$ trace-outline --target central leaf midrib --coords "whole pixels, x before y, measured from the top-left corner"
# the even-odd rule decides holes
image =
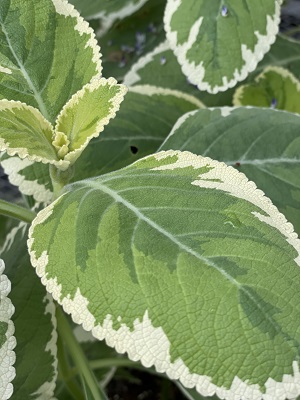
[[[155,222],[151,220],[136,207],[125,199],[112,189],[97,181],[95,184],[93,181],[86,181],[86,185],[97,190],[101,190],[105,193],[111,196],[114,201],[122,204],[134,213],[137,217],[162,234],[178,246],[178,247],[197,258],[205,264],[220,272],[223,277],[232,283],[247,296],[247,297],[261,312],[279,335],[282,336],[285,341],[292,351],[292,353],[296,353],[294,347],[290,342],[290,338],[289,335],[282,331],[281,326],[264,312],[264,310],[248,290],[229,274],[210,260],[198,253],[179,241],[178,239]]]

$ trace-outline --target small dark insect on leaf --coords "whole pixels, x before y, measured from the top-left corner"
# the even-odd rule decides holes
[[[240,167],[241,166],[240,162],[236,162],[235,165],[236,167]]]
[[[138,152],[138,148],[135,146],[130,146],[130,151],[131,149],[132,154],[136,154]]]

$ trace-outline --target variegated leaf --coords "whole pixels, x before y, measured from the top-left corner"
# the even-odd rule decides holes
[[[257,0],[249,2],[233,0],[225,2],[221,1],[191,0],[168,0],[164,19],[165,29],[170,46],[175,53],[184,73],[193,84],[197,85],[200,90],[205,90],[211,93],[215,93],[226,90],[247,77],[247,75],[255,69],[258,63],[268,51],[275,40],[280,19],[280,6],[283,0],[264,0],[264,2]]]
[[[12,397],[13,389],[12,381],[15,376],[15,370],[14,365],[16,359],[14,349],[16,345],[16,340],[14,334],[15,328],[12,320],[12,316],[15,310],[13,304],[8,296],[11,290],[11,284],[7,276],[3,274],[5,266],[4,261],[0,258],[0,396],[1,400],[6,400]]]
[[[236,91],[234,95],[233,102],[234,106],[246,106],[269,107],[288,111],[300,114],[300,81],[291,73],[287,70],[280,67],[267,67],[261,74],[256,77],[254,82],[249,84],[240,86]]]
[[[41,283],[30,263],[26,243],[28,228],[22,223],[9,232],[0,253],[6,264],[6,272],[12,284],[12,288],[10,296],[15,307],[15,312],[12,318],[15,328],[15,335],[17,342],[15,350],[16,356],[16,376],[13,382],[14,388],[13,400],[20,400],[30,399],[35,400],[54,400],[53,396],[56,383],[57,373],[56,342],[57,335],[56,330],[55,307],[52,299]]]
[[[0,10],[0,38],[2,46],[0,52],[0,99],[19,100],[40,110],[44,117],[53,123],[61,109],[70,97],[90,81],[92,77],[101,73],[100,51],[93,31],[74,8],[65,0],[2,0]]]
[[[241,173],[222,163],[186,152],[168,151],[146,157],[119,171],[70,185],[62,196],[38,214],[31,227],[28,244],[32,263],[43,283],[74,320],[100,340],[104,339],[120,353],[127,352],[131,360],[139,360],[147,367],[154,365],[159,372],[166,372],[171,379],[179,379],[186,388],[196,387],[197,391],[204,396],[216,395],[222,399],[267,400],[295,399],[300,393],[300,375],[299,371],[300,351],[300,242],[291,225],[264,194]]]

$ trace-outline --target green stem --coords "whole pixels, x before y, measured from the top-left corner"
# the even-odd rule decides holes
[[[81,347],[74,336],[73,332],[66,318],[64,313],[60,307],[57,307],[57,312],[56,312],[58,332],[62,339],[65,343],[73,360],[78,372],[82,375],[93,396],[93,400],[106,400],[107,398],[99,386],[95,376],[89,365],[84,353]]]
[[[52,182],[53,190],[53,200],[55,200],[60,195],[62,190],[66,184],[68,184],[71,178],[73,177],[74,173],[74,166],[69,167],[66,171],[61,171],[54,166],[55,165],[50,165],[49,168],[50,177]]]
[[[65,385],[69,392],[75,400],[84,400],[84,396],[79,386],[70,376],[70,370],[71,370],[67,357],[64,344],[60,335],[59,337],[58,335],[57,344],[58,367],[59,374],[64,385]]]
[[[31,223],[34,218],[36,217],[36,213],[30,210],[20,206],[14,203],[10,203],[0,199],[0,214],[2,214],[23,221],[27,223]]]

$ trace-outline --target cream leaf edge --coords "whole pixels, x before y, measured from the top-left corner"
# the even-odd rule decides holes
[[[183,92],[176,90],[165,88],[149,85],[135,85],[137,86],[133,86],[129,87],[129,92],[150,96],[171,96],[179,98],[188,102],[194,105],[198,108],[205,108],[205,105],[200,100],[193,96]]]
[[[158,372],[165,373],[172,379],[178,379],[187,388],[195,388],[202,396],[211,396],[215,394],[219,397],[226,400],[271,400],[295,399],[300,393],[300,375],[298,362],[294,361],[292,367],[293,375],[284,374],[281,383],[270,378],[265,383],[266,392],[262,393],[258,385],[242,381],[238,376],[234,378],[230,388],[219,387],[211,382],[211,377],[198,375],[190,372],[180,357],[175,362],[171,362],[170,349],[171,343],[161,327],[155,329],[146,310],[142,320],[135,319],[132,330],[123,323],[117,331],[113,327],[112,315],[107,315],[102,325],[95,323],[95,319],[88,309],[89,300],[83,296],[78,287],[73,300],[69,295],[61,299],[62,286],[58,282],[57,277],[48,279],[46,269],[48,262],[48,255],[45,250],[38,259],[32,249],[34,241],[34,227],[47,220],[54,210],[56,203],[61,201],[65,194],[39,213],[29,229],[28,246],[32,264],[45,287],[63,307],[66,313],[71,314],[73,321],[82,325],[85,330],[92,331],[93,336],[100,340],[105,339],[108,345],[115,348],[118,353],[127,353],[130,360],[139,361],[146,367],[154,366]],[[300,241],[294,231],[293,227],[264,194],[254,183],[248,180],[244,174],[225,164],[208,158],[195,155],[189,152],[184,152],[169,150],[154,154],[155,158],[159,161],[177,155],[177,162],[153,168],[153,170],[172,170],[190,166],[196,169],[209,165],[213,167],[207,174],[207,179],[217,179],[221,181],[215,182],[207,180],[195,180],[190,184],[198,186],[217,189],[246,200],[262,210],[263,214],[253,211],[253,215],[261,221],[277,229],[297,252],[296,262],[300,267]],[[119,321],[123,316],[118,316]],[[153,155],[143,158],[146,159]]]
[[[284,79],[289,80],[295,85],[297,92],[300,92],[300,81],[291,72],[284,68],[276,66],[267,66],[262,72],[262,73],[257,76],[254,81],[259,84],[260,81],[266,78],[266,74],[270,72],[272,72],[276,73],[282,77]],[[249,84],[243,85],[237,88],[234,94],[233,99],[233,105],[236,106],[243,106],[243,103],[241,102],[244,92],[247,88],[252,86],[251,83]]]
[[[45,347],[45,351],[50,352],[53,358],[53,364],[52,362],[53,371],[53,375],[52,380],[46,382],[37,389],[38,390],[30,395],[36,400],[57,400],[53,397],[56,384],[58,373],[58,369],[57,348],[56,344],[57,340],[57,323],[55,313],[55,307],[52,296],[47,292],[43,301],[45,304],[45,314],[50,314],[53,328],[52,330],[51,337]],[[23,236],[26,230],[27,224],[22,222],[16,226],[12,228],[10,232],[6,236],[5,241],[3,245],[0,249],[0,257],[4,253],[2,252],[8,251],[14,242],[15,238],[19,231],[22,231]],[[1,263],[2,259],[0,258],[0,275],[1,275]],[[1,394],[1,386],[0,388],[0,396]]]
[[[205,69],[202,62],[197,65],[187,59],[187,53],[193,46],[197,40],[197,36],[204,17],[200,17],[191,27],[188,40],[181,45],[177,45],[177,32],[171,30],[171,23],[172,17],[182,3],[182,0],[168,0],[167,3],[164,16],[164,23],[167,39],[171,48],[175,54],[181,67],[183,72],[188,78],[192,84],[196,85],[201,90],[214,94],[226,90],[235,86],[240,81],[244,80],[250,72],[254,71],[258,63],[270,49],[271,45],[275,42],[277,34],[279,30],[280,16],[280,6],[284,0],[275,0],[275,13],[273,16],[267,15],[266,35],[262,35],[258,32],[254,32],[258,40],[253,52],[244,44],[241,45],[241,52],[244,65],[240,71],[237,68],[234,72],[234,78],[229,78],[223,75],[223,85],[214,85],[204,80],[205,74]]]
[[[93,30],[86,21],[82,18],[77,10],[66,0],[51,0],[55,8],[56,12],[60,15],[62,15],[67,18],[68,17],[75,18],[77,22],[75,29],[79,32],[80,36],[87,34],[90,38],[87,43],[85,47],[89,47],[92,49],[93,53],[92,61],[96,66],[97,73],[101,75],[102,69],[101,57],[102,57],[98,43],[95,34]]]
[[[99,121],[95,129],[94,134],[88,136],[83,144],[78,148],[74,150],[67,153],[64,157],[63,161],[69,165],[74,163],[81,154],[88,144],[92,138],[98,137],[108,123],[112,119],[116,116],[116,112],[119,110],[121,102],[123,101],[124,97],[127,92],[127,88],[123,85],[117,83],[116,79],[112,78],[98,78],[94,77],[91,82],[87,84],[81,89],[73,95],[69,101],[65,105],[62,109],[56,120],[55,129],[55,133],[59,131],[59,126],[60,120],[66,112],[79,102],[84,96],[87,91],[93,92],[99,88],[99,87],[108,85],[111,86],[118,86],[119,89],[117,94],[109,100],[111,106],[108,115],[104,118]],[[66,133],[64,134],[68,137]]]
[[[0,349],[0,399],[5,400],[11,398],[13,391],[13,386],[12,382],[15,376],[15,368],[13,367],[16,357],[15,352],[13,351],[16,345],[16,340],[14,334],[15,328],[11,318],[15,310],[10,299],[7,297],[11,290],[11,285],[6,275],[3,274],[5,266],[4,262],[0,257],[0,321],[8,324],[8,328],[6,334],[6,340]]]

